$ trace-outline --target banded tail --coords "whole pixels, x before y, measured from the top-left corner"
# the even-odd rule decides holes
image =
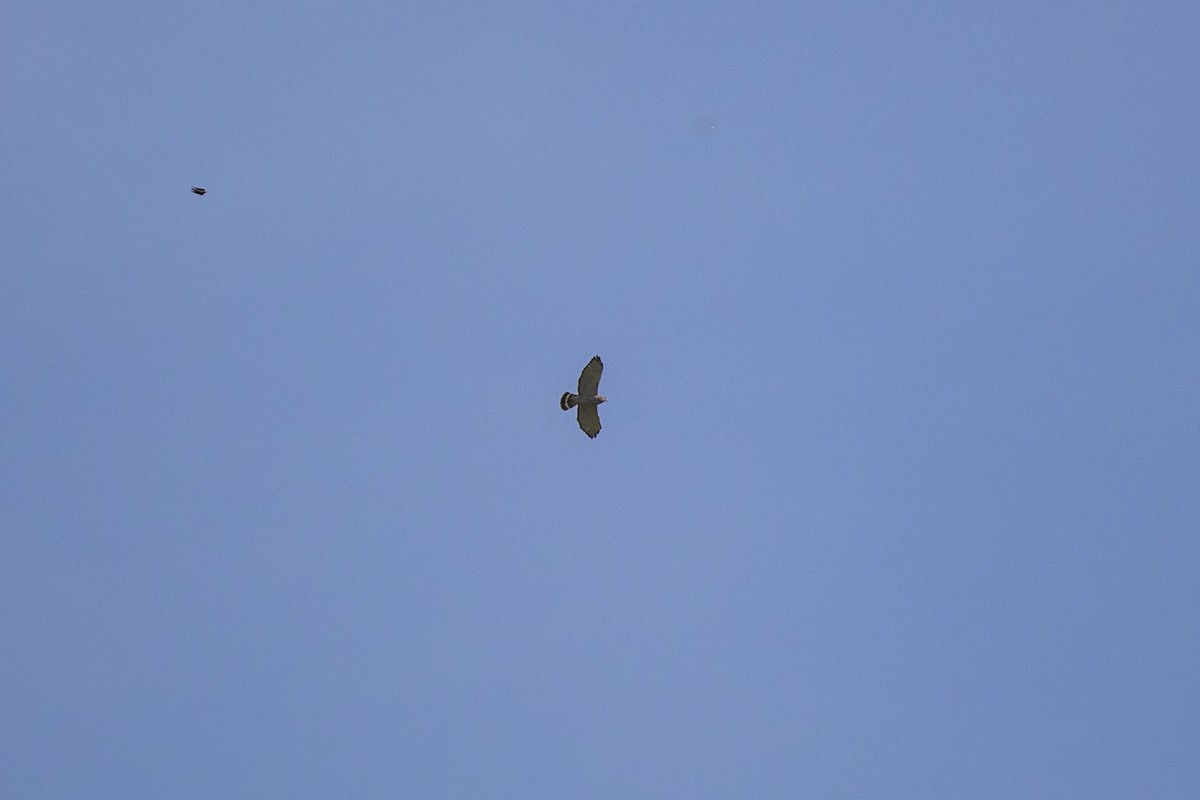
[[[578,395],[569,392],[565,392],[560,399],[560,406],[562,410],[567,411],[578,404]]]

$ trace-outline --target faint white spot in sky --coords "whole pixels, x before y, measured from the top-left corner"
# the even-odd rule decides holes
[[[707,114],[699,114],[694,119],[694,129],[697,135],[703,137],[710,137],[716,135],[716,128],[715,119],[711,116]]]

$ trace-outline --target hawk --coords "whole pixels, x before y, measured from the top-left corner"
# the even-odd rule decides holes
[[[202,187],[192,187],[191,190],[194,193],[198,195],[202,195],[206,194],[206,190]]]
[[[595,438],[602,428],[598,414],[598,405],[605,402],[607,398],[597,393],[603,367],[599,355],[593,357],[583,369],[578,382],[578,394],[567,392],[563,394],[560,400],[560,407],[565,411],[577,406],[577,420],[580,428],[590,438]]]

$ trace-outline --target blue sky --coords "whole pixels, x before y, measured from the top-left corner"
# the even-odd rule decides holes
[[[1200,353],[1200,10],[1190,3],[931,3],[573,4],[313,3],[89,4],[12,0],[0,10],[0,368],[0,642],[0,794],[6,797],[987,798],[1183,798],[1200,796]],[[603,432],[590,442],[556,403],[594,353],[605,358]]]

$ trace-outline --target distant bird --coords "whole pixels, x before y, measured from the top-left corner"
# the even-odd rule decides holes
[[[607,397],[597,394],[603,368],[601,358],[597,355],[592,358],[581,372],[578,383],[578,394],[564,393],[560,400],[560,407],[565,411],[577,406],[577,420],[580,428],[590,438],[595,438],[601,429],[601,424],[598,414],[598,405],[606,402]]]
[[[197,195],[202,195],[206,194],[206,190],[202,187],[194,187],[190,188],[192,192]]]

